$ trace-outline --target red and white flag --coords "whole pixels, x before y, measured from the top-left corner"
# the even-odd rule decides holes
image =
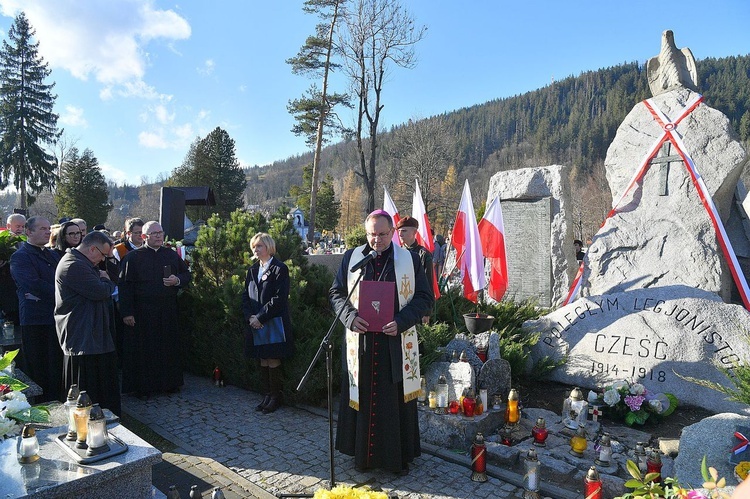
[[[495,197],[486,211],[478,226],[484,256],[490,261],[491,267],[488,293],[491,298],[499,302],[507,291],[508,285],[508,277],[503,218],[499,198]]]
[[[457,253],[457,264],[461,272],[461,277],[464,288],[464,297],[476,303],[478,292],[486,286],[483,257],[478,228],[468,181],[467,179],[464,186],[461,201],[452,232],[451,243]]]
[[[416,188],[413,198],[412,213],[412,217],[418,221],[419,225],[416,236],[417,242],[431,253],[434,253],[434,242],[431,228],[417,179],[415,180]],[[439,286],[435,270],[433,265],[432,276],[432,283],[434,298],[437,300],[441,295],[439,291]]]
[[[434,241],[432,235],[431,227],[429,222],[420,188],[417,180],[415,180],[416,185],[416,189],[413,196],[412,215],[419,223],[416,237],[418,243],[432,253],[434,250]]]
[[[400,217],[397,209],[386,187],[384,185],[384,193],[383,210],[387,212],[391,217],[393,222],[394,228],[400,220]],[[392,239],[393,244],[400,247],[400,241],[397,230],[396,232],[395,230]]]

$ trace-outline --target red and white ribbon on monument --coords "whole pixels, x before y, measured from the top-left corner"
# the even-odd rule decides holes
[[[663,134],[658,137],[641,162],[640,166],[619,198],[613,205],[605,220],[616,214],[619,207],[630,191],[643,177],[648,170],[651,161],[656,155],[664,142],[669,141],[675,148],[682,159],[704,207],[710,218],[716,232],[719,243],[735,283],[740,293],[745,308],[750,311],[750,291],[746,280],[741,270],[734,251],[714,203],[706,186],[684,144],[680,135],[676,130],[678,124],[698,106],[702,103],[703,99],[702,95],[696,94],[675,121],[670,121],[656,106],[651,98],[643,101],[646,107],[663,130]],[[581,286],[583,263],[563,305],[567,305],[574,300]]]

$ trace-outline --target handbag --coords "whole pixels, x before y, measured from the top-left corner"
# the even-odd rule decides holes
[[[253,329],[253,345],[258,346],[269,344],[282,343],[286,341],[283,321],[281,317],[274,317],[263,325],[260,329]]]

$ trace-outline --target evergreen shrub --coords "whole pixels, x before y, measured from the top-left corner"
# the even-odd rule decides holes
[[[326,398],[325,363],[323,357],[317,364],[309,381],[298,395],[294,391],[333,319],[327,298],[333,276],[324,266],[309,265],[302,253],[302,241],[291,222],[285,218],[277,218],[267,221],[261,214],[251,214],[238,210],[231,214],[229,220],[223,220],[217,215],[213,215],[199,233],[192,255],[192,283],[189,291],[180,297],[183,329],[187,334],[185,358],[187,370],[201,376],[210,377],[215,367],[219,367],[227,383],[254,390],[259,387],[255,361],[244,359],[244,329],[241,303],[246,273],[251,263],[252,251],[249,246],[250,239],[256,232],[267,232],[273,237],[277,247],[276,256],[288,265],[290,273],[290,293],[289,302],[296,352],[293,358],[282,363],[285,375],[284,393],[288,402],[299,402],[315,403]],[[335,349],[334,362],[336,381],[334,385],[338,389],[340,357]]]

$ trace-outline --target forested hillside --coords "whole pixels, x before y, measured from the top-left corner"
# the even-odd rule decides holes
[[[426,200],[428,210],[438,218],[446,218],[456,209],[459,192],[465,178],[470,180],[476,205],[483,202],[490,177],[497,171],[553,164],[570,165],[573,189],[579,204],[575,215],[581,236],[589,237],[601,219],[609,201],[602,169],[607,149],[623,119],[636,103],[650,96],[644,66],[637,63],[626,63],[614,67],[587,72],[552,83],[546,87],[513,97],[495,100],[427,118],[422,126],[434,126],[447,132],[445,141],[449,147],[444,168],[455,167],[448,175],[443,171],[440,177],[456,185],[435,185],[431,189],[435,194],[431,200]],[[716,59],[710,58],[698,61],[699,87],[709,105],[725,113],[742,140],[747,144],[750,139],[750,55]],[[291,185],[302,183],[302,165],[312,162],[312,154],[304,154],[248,171],[248,200],[250,204],[277,205],[288,192]],[[416,123],[409,123],[392,129],[383,135],[378,159],[379,185],[387,185],[396,202],[410,210],[414,176],[399,179],[403,164],[403,141],[398,138]],[[322,175],[330,174],[337,180],[336,191],[342,198],[342,218],[347,205],[357,206],[350,198],[353,184],[346,187],[347,173],[356,164],[354,143],[339,142],[324,149],[322,157]]]

